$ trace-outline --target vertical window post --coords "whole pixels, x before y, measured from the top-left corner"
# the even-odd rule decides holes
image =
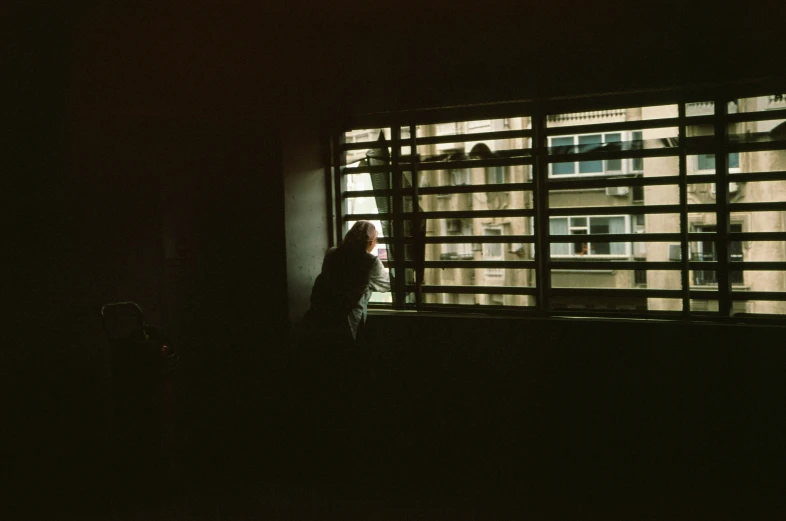
[[[689,270],[690,254],[688,238],[688,231],[689,227],[688,220],[687,173],[686,139],[686,105],[684,99],[678,103],[678,115],[679,121],[678,125],[679,159],[679,181],[680,231],[681,270],[680,270],[682,294],[682,307],[683,315],[687,317],[690,313],[690,287]]]
[[[725,96],[719,96],[714,100],[715,112],[715,126],[714,130],[715,146],[715,162],[717,219],[717,274],[719,297],[719,313],[723,318],[731,315],[731,280],[729,270],[729,239],[728,180],[727,176],[728,166],[727,141],[727,124],[728,101]]]
[[[536,262],[537,300],[536,307],[542,315],[548,313],[550,307],[549,303],[550,289],[550,254],[549,231],[548,198],[548,174],[549,170],[548,159],[547,139],[545,133],[545,112],[541,110],[535,110],[532,114],[532,122],[533,136],[532,140],[533,156],[533,175],[535,202],[534,207]]]
[[[392,148],[391,163],[393,182],[393,242],[395,255],[393,259],[395,270],[394,293],[394,309],[403,309],[405,304],[406,267],[404,267],[405,259],[404,228],[402,216],[403,210],[403,175],[400,165],[400,127],[392,124],[391,133]]]

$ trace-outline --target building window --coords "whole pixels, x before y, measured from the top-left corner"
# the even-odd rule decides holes
[[[499,167],[495,166],[486,168],[486,184],[505,184],[505,171],[504,167]]]
[[[578,236],[590,234],[623,234],[628,232],[628,216],[590,216],[588,217],[552,217],[549,222],[551,236],[561,236],[565,235]],[[619,242],[595,242],[579,239],[574,241],[563,243],[551,243],[551,252],[552,256],[576,256],[583,257],[606,256],[630,256],[630,250],[629,243]]]
[[[470,243],[447,243],[442,245],[442,249],[441,260],[451,260],[472,259],[473,255]],[[448,236],[472,236],[471,224],[461,219],[444,219],[445,227],[443,235]]]
[[[570,154],[594,152],[604,150],[621,149],[621,133],[608,133],[604,134],[598,134],[571,136],[550,137],[550,150],[552,154]],[[597,160],[574,162],[556,162],[551,165],[551,176],[563,175],[619,173],[623,171],[623,159],[613,159]]]
[[[700,171],[712,171],[714,174],[715,168],[715,154],[699,154],[697,157],[697,169]],[[739,171],[739,153],[736,152],[728,154],[728,164],[729,170],[735,170]]]
[[[716,241],[713,237],[708,239],[694,242],[692,246],[692,259],[698,261],[717,261]],[[693,283],[697,285],[713,285],[718,283],[717,271],[713,270],[694,270]],[[741,241],[731,241],[729,244],[729,256],[731,261],[743,261],[743,250]],[[734,284],[744,284],[743,272],[739,271],[729,271],[730,280]],[[717,230],[717,226],[702,226],[695,226],[695,232],[711,233],[714,235]],[[736,223],[730,224],[730,232],[735,233],[742,232],[742,224]]]
[[[484,260],[491,261],[500,261],[504,260],[503,244],[498,242],[496,243],[485,243],[483,246],[483,254]],[[504,275],[504,270],[499,268],[487,268],[484,275],[488,278],[502,278]],[[489,226],[484,228],[484,236],[502,236],[502,228],[499,226]]]

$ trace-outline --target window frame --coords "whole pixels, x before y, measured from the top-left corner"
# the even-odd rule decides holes
[[[644,205],[639,209],[626,214],[616,213],[607,215],[626,215],[626,234],[631,238],[624,241],[613,241],[626,243],[626,252],[629,262],[616,261],[623,255],[613,254],[592,254],[581,264],[585,270],[606,269],[600,266],[606,265],[613,270],[643,270],[644,275],[649,270],[675,269],[684,282],[679,290],[652,291],[647,289],[597,291],[598,294],[611,295],[613,291],[623,295],[682,300],[682,309],[677,312],[660,312],[649,310],[643,313],[632,313],[625,316],[636,317],[659,317],[685,320],[695,317],[723,320],[731,317],[732,304],[734,300],[753,299],[786,301],[786,291],[773,292],[766,295],[762,292],[734,295],[732,289],[733,282],[728,275],[728,269],[743,270],[761,270],[786,269],[786,262],[780,261],[767,263],[742,261],[731,267],[727,264],[734,261],[728,255],[728,233],[737,234],[729,230],[728,223],[733,212],[758,211],[750,208],[757,205],[764,211],[769,211],[773,204],[741,203],[745,208],[739,209],[740,203],[730,201],[729,194],[731,186],[740,180],[738,168],[728,168],[728,154],[764,150],[786,150],[781,143],[736,143],[728,141],[726,133],[729,124],[764,119],[759,113],[739,113],[729,114],[726,106],[729,101],[747,96],[766,94],[781,89],[769,84],[765,86],[749,85],[730,87],[726,85],[715,88],[704,86],[694,88],[666,89],[653,92],[624,93],[617,95],[554,100],[539,100],[506,104],[446,108],[438,110],[368,115],[370,119],[387,124],[392,131],[389,146],[392,153],[391,164],[385,168],[391,172],[394,181],[389,191],[395,199],[410,193],[417,199],[418,189],[417,174],[411,176],[415,186],[407,187],[401,183],[403,171],[418,170],[423,164],[400,158],[401,150],[405,147],[416,152],[420,143],[489,142],[508,133],[530,138],[531,150],[521,155],[516,149],[498,157],[469,161],[455,161],[449,168],[471,168],[488,167],[501,164],[508,166],[524,165],[532,175],[514,187],[508,186],[512,179],[506,179],[508,184],[492,188],[493,184],[482,185],[452,186],[454,193],[490,192],[508,190],[532,190],[534,207],[527,207],[523,211],[502,209],[483,214],[492,220],[498,217],[528,216],[528,222],[534,229],[534,237],[514,237],[510,242],[529,244],[524,250],[534,252],[546,252],[546,255],[535,255],[533,260],[521,264],[532,271],[537,282],[534,286],[525,288],[502,288],[494,294],[500,294],[509,289],[518,290],[511,294],[530,295],[536,300],[534,306],[526,309],[506,310],[518,314],[538,313],[553,316],[562,314],[555,308],[548,307],[550,298],[569,294],[574,288],[551,288],[549,281],[551,271],[565,268],[567,264],[558,257],[552,258],[550,245],[556,242],[546,226],[537,226],[532,221],[547,222],[552,217],[583,214],[553,212],[548,203],[549,194],[561,190],[571,190],[574,185],[586,191],[615,186],[643,187],[670,184],[676,184],[680,192],[679,204],[665,205],[663,209],[654,209]],[[690,305],[691,299],[704,298],[696,295],[690,285],[690,273],[695,267],[689,256],[681,256],[679,260],[664,262],[637,261],[638,267],[633,267],[632,242],[665,242],[681,244],[682,251],[689,251],[690,244],[693,240],[688,224],[688,213],[711,212],[718,216],[719,244],[725,244],[718,253],[722,258],[716,262],[714,267],[721,275],[718,283],[717,296],[720,303],[718,312],[710,315],[692,312]],[[620,141],[633,141],[634,134],[640,130],[644,137],[644,131],[651,128],[662,128],[667,126],[679,127],[679,137],[671,139],[662,149],[656,148],[646,149],[642,146],[623,147],[622,151],[608,154],[598,153],[579,154],[582,158],[570,162],[574,164],[573,174],[553,174],[552,165],[557,163],[548,151],[554,137],[572,136],[574,145],[578,145],[578,136],[602,134],[604,143],[608,135],[620,134]],[[663,117],[652,124],[645,118],[635,121],[640,127],[634,126],[632,121],[600,123],[597,130],[592,129],[590,124],[570,125],[582,129],[582,132],[562,133],[569,126],[563,122],[551,128],[546,115],[588,112],[598,110],[611,110],[617,107],[654,106],[672,104],[678,107],[679,115],[675,117]],[[419,136],[415,130],[423,125],[452,125],[457,128],[455,121],[465,121],[523,117],[531,118],[531,125],[524,130],[525,134],[521,130],[511,131],[507,125],[505,129],[475,134],[462,134],[428,137]],[[698,171],[698,164],[685,163],[688,156],[703,153],[710,150],[722,160],[716,161],[715,178],[719,194],[724,194],[713,202],[705,204],[688,204],[688,187],[697,182],[708,182],[708,179],[696,179],[687,175]],[[361,149],[364,143],[354,143],[350,146],[344,146],[339,136],[334,145],[331,192],[336,196],[332,214],[335,219],[335,241],[340,241],[341,224],[344,218],[344,195],[341,182],[342,172],[345,167],[342,157],[343,151]],[[666,207],[679,215],[681,231],[672,233],[652,233],[634,234],[631,230],[632,215],[665,213]],[[421,287],[422,281],[416,285],[398,276],[394,290],[400,295],[395,300],[394,309],[410,309],[424,311],[422,295],[429,291]],[[673,157],[679,160],[679,171],[671,183],[641,175],[646,165],[645,158]],[[696,124],[709,124],[713,126],[712,141],[701,143],[694,149],[686,138],[686,127]],[[686,116],[686,105],[701,101],[711,99],[718,109],[711,115]],[[387,218],[400,222],[407,219],[417,218],[430,219],[429,211],[420,214],[418,210],[407,210],[397,203]],[[398,259],[389,261],[385,264],[393,269],[406,268],[439,268],[438,263],[420,262]],[[401,251],[405,244],[414,244],[421,240],[401,235],[402,227],[398,224],[395,233],[384,241]],[[580,162],[602,160],[604,169],[600,172],[580,172]],[[397,125],[408,125],[411,130],[409,137],[403,140],[397,135]],[[746,181],[768,180],[766,174],[754,173],[747,174]],[[484,212],[474,210],[454,212],[456,217],[471,217]],[[450,308],[458,313],[463,310],[477,313],[479,308],[466,305]],[[433,194],[452,193],[440,187],[421,187]],[[608,160],[620,160],[621,170],[608,170]],[[398,298],[405,292],[416,297],[415,303]],[[489,288],[478,287],[475,300]],[[482,307],[482,312],[492,313],[504,311]],[[353,126],[349,121],[342,124],[342,128],[366,128]],[[481,262],[476,261],[465,264],[485,268]],[[502,263],[506,268],[513,267],[508,259]],[[576,181],[576,185],[560,182],[564,180]],[[623,317],[622,313],[613,313],[613,317]],[[766,114],[770,118],[781,115],[777,114]],[[364,145],[371,148],[374,143],[368,142]],[[758,237],[754,240],[775,240]],[[786,211],[786,201],[783,208],[777,211]],[[634,168],[635,161],[642,168]],[[473,251],[477,251],[472,237]],[[570,208],[577,211],[582,208]],[[760,235],[772,235],[767,232]],[[482,239],[482,235],[473,238]],[[428,307],[432,311],[438,308]],[[626,179],[617,180],[618,176]],[[353,216],[357,219],[364,216]],[[592,214],[599,216],[607,214]]]
[[[598,176],[621,175],[628,174],[634,172],[633,165],[633,159],[602,159],[602,170],[598,172],[580,172],[582,162],[586,163],[589,161],[580,161],[552,163],[549,166],[549,178],[566,178],[577,177],[586,178],[590,176]],[[572,134],[557,134],[548,137],[548,143],[549,149],[553,149],[555,145],[553,145],[554,140],[561,139],[572,138],[572,145],[556,145],[558,146],[570,146],[579,153],[583,152],[576,147],[581,147],[580,138],[598,135],[602,136],[603,141],[596,144],[605,145],[610,142],[605,140],[607,135],[620,135],[619,141],[610,141],[623,143],[631,141],[633,132],[613,131],[611,132]],[[564,165],[569,164],[573,164],[573,173],[554,174],[554,164]],[[608,169],[608,161],[620,161],[620,169],[616,170],[612,170]],[[586,143],[583,145],[589,145],[595,143]]]
[[[591,234],[592,226],[592,219],[609,218],[622,218],[624,221],[624,234],[632,235],[631,226],[631,219],[629,215],[589,215],[585,216],[569,216],[549,217],[550,221],[560,219],[568,219],[567,231],[575,230],[586,229],[586,235]],[[553,247],[549,256],[557,258],[576,258],[595,259],[599,258],[608,259],[627,259],[633,257],[633,252],[632,243],[637,241],[613,241],[625,245],[625,253],[592,253],[592,241],[587,241],[586,246],[587,252],[584,254],[573,252],[569,254],[557,254],[553,253]],[[572,220],[582,218],[586,219],[586,226],[572,226]],[[569,233],[565,235],[560,235],[552,234],[551,237],[569,237],[582,234],[575,234]],[[565,241],[556,243],[552,242],[552,246],[555,244],[568,244],[574,241]],[[605,243],[601,244],[612,244],[611,242]]]

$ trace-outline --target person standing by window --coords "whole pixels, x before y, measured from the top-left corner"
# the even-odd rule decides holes
[[[366,322],[368,302],[373,291],[382,292],[389,292],[391,287],[389,274],[378,257],[370,253],[377,244],[377,231],[373,223],[366,221],[357,221],[348,232],[339,248],[330,248],[324,257],[321,271],[314,284],[311,295],[310,306],[305,316],[306,337],[312,342],[325,343],[337,347],[351,347],[357,340]]]

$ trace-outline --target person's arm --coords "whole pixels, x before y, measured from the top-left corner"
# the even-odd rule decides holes
[[[381,261],[377,258],[371,270],[369,287],[372,291],[381,292],[390,292],[391,288],[390,277],[387,269],[385,269]]]

